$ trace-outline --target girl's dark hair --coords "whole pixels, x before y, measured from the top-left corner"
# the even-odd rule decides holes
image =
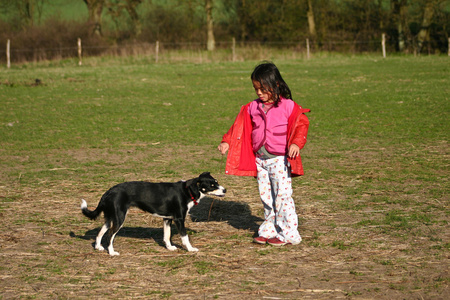
[[[269,90],[273,94],[274,100],[274,106],[277,106],[280,100],[280,96],[281,96],[287,99],[292,99],[291,91],[286,83],[283,79],[277,67],[273,63],[269,62],[263,62],[256,66],[251,76],[251,80],[259,82],[261,86]]]

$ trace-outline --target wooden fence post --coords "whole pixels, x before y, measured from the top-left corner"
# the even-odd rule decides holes
[[[81,42],[81,38],[78,38],[77,42],[78,48],[78,56],[79,60],[78,65],[81,66],[82,64],[82,51]]]
[[[9,69],[11,65],[10,62],[10,41],[8,38],[6,48],[7,68]]]
[[[382,36],[382,48],[383,58],[386,58],[386,48],[385,41],[386,43],[385,37],[385,33],[383,33]]]
[[[310,59],[310,47],[309,38],[306,39],[307,53],[307,59]]]
[[[236,60],[236,40],[234,36],[232,39],[232,61],[235,62]],[[449,53],[450,55],[450,51],[449,49]],[[449,40],[450,42],[450,39]]]
[[[155,52],[156,53],[155,56],[155,62],[158,63],[159,57],[159,41],[156,41]]]

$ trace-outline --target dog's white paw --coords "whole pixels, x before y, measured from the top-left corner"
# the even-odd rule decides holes
[[[172,245],[171,246],[167,246],[166,248],[171,251],[173,251],[177,250],[177,247]]]
[[[95,248],[96,250],[103,251],[105,250],[103,246],[99,245],[96,245]]]
[[[120,254],[120,253],[115,251],[111,251],[109,254],[112,256],[119,256]]]
[[[193,247],[192,246],[189,241],[189,239],[187,235],[186,236],[182,236],[181,239],[183,244],[189,252],[198,252],[199,250],[197,248]]]

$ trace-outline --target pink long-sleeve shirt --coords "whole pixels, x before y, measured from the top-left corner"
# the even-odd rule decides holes
[[[292,113],[295,104],[292,100],[281,98],[277,106],[269,109],[266,114],[262,108],[263,103],[258,99],[252,102],[249,107],[249,113],[251,117],[253,129],[251,134],[252,140],[253,152],[258,152],[263,145],[269,153],[282,156],[286,155],[287,151],[288,120]]]

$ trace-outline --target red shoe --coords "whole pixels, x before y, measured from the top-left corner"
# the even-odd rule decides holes
[[[272,238],[267,240],[267,243],[273,246],[282,246],[287,244],[291,244],[290,243],[286,242],[284,242],[280,240],[277,238]]]
[[[266,243],[268,240],[268,238],[262,237],[260,236],[255,238],[254,237],[253,242],[260,244],[266,244]]]

